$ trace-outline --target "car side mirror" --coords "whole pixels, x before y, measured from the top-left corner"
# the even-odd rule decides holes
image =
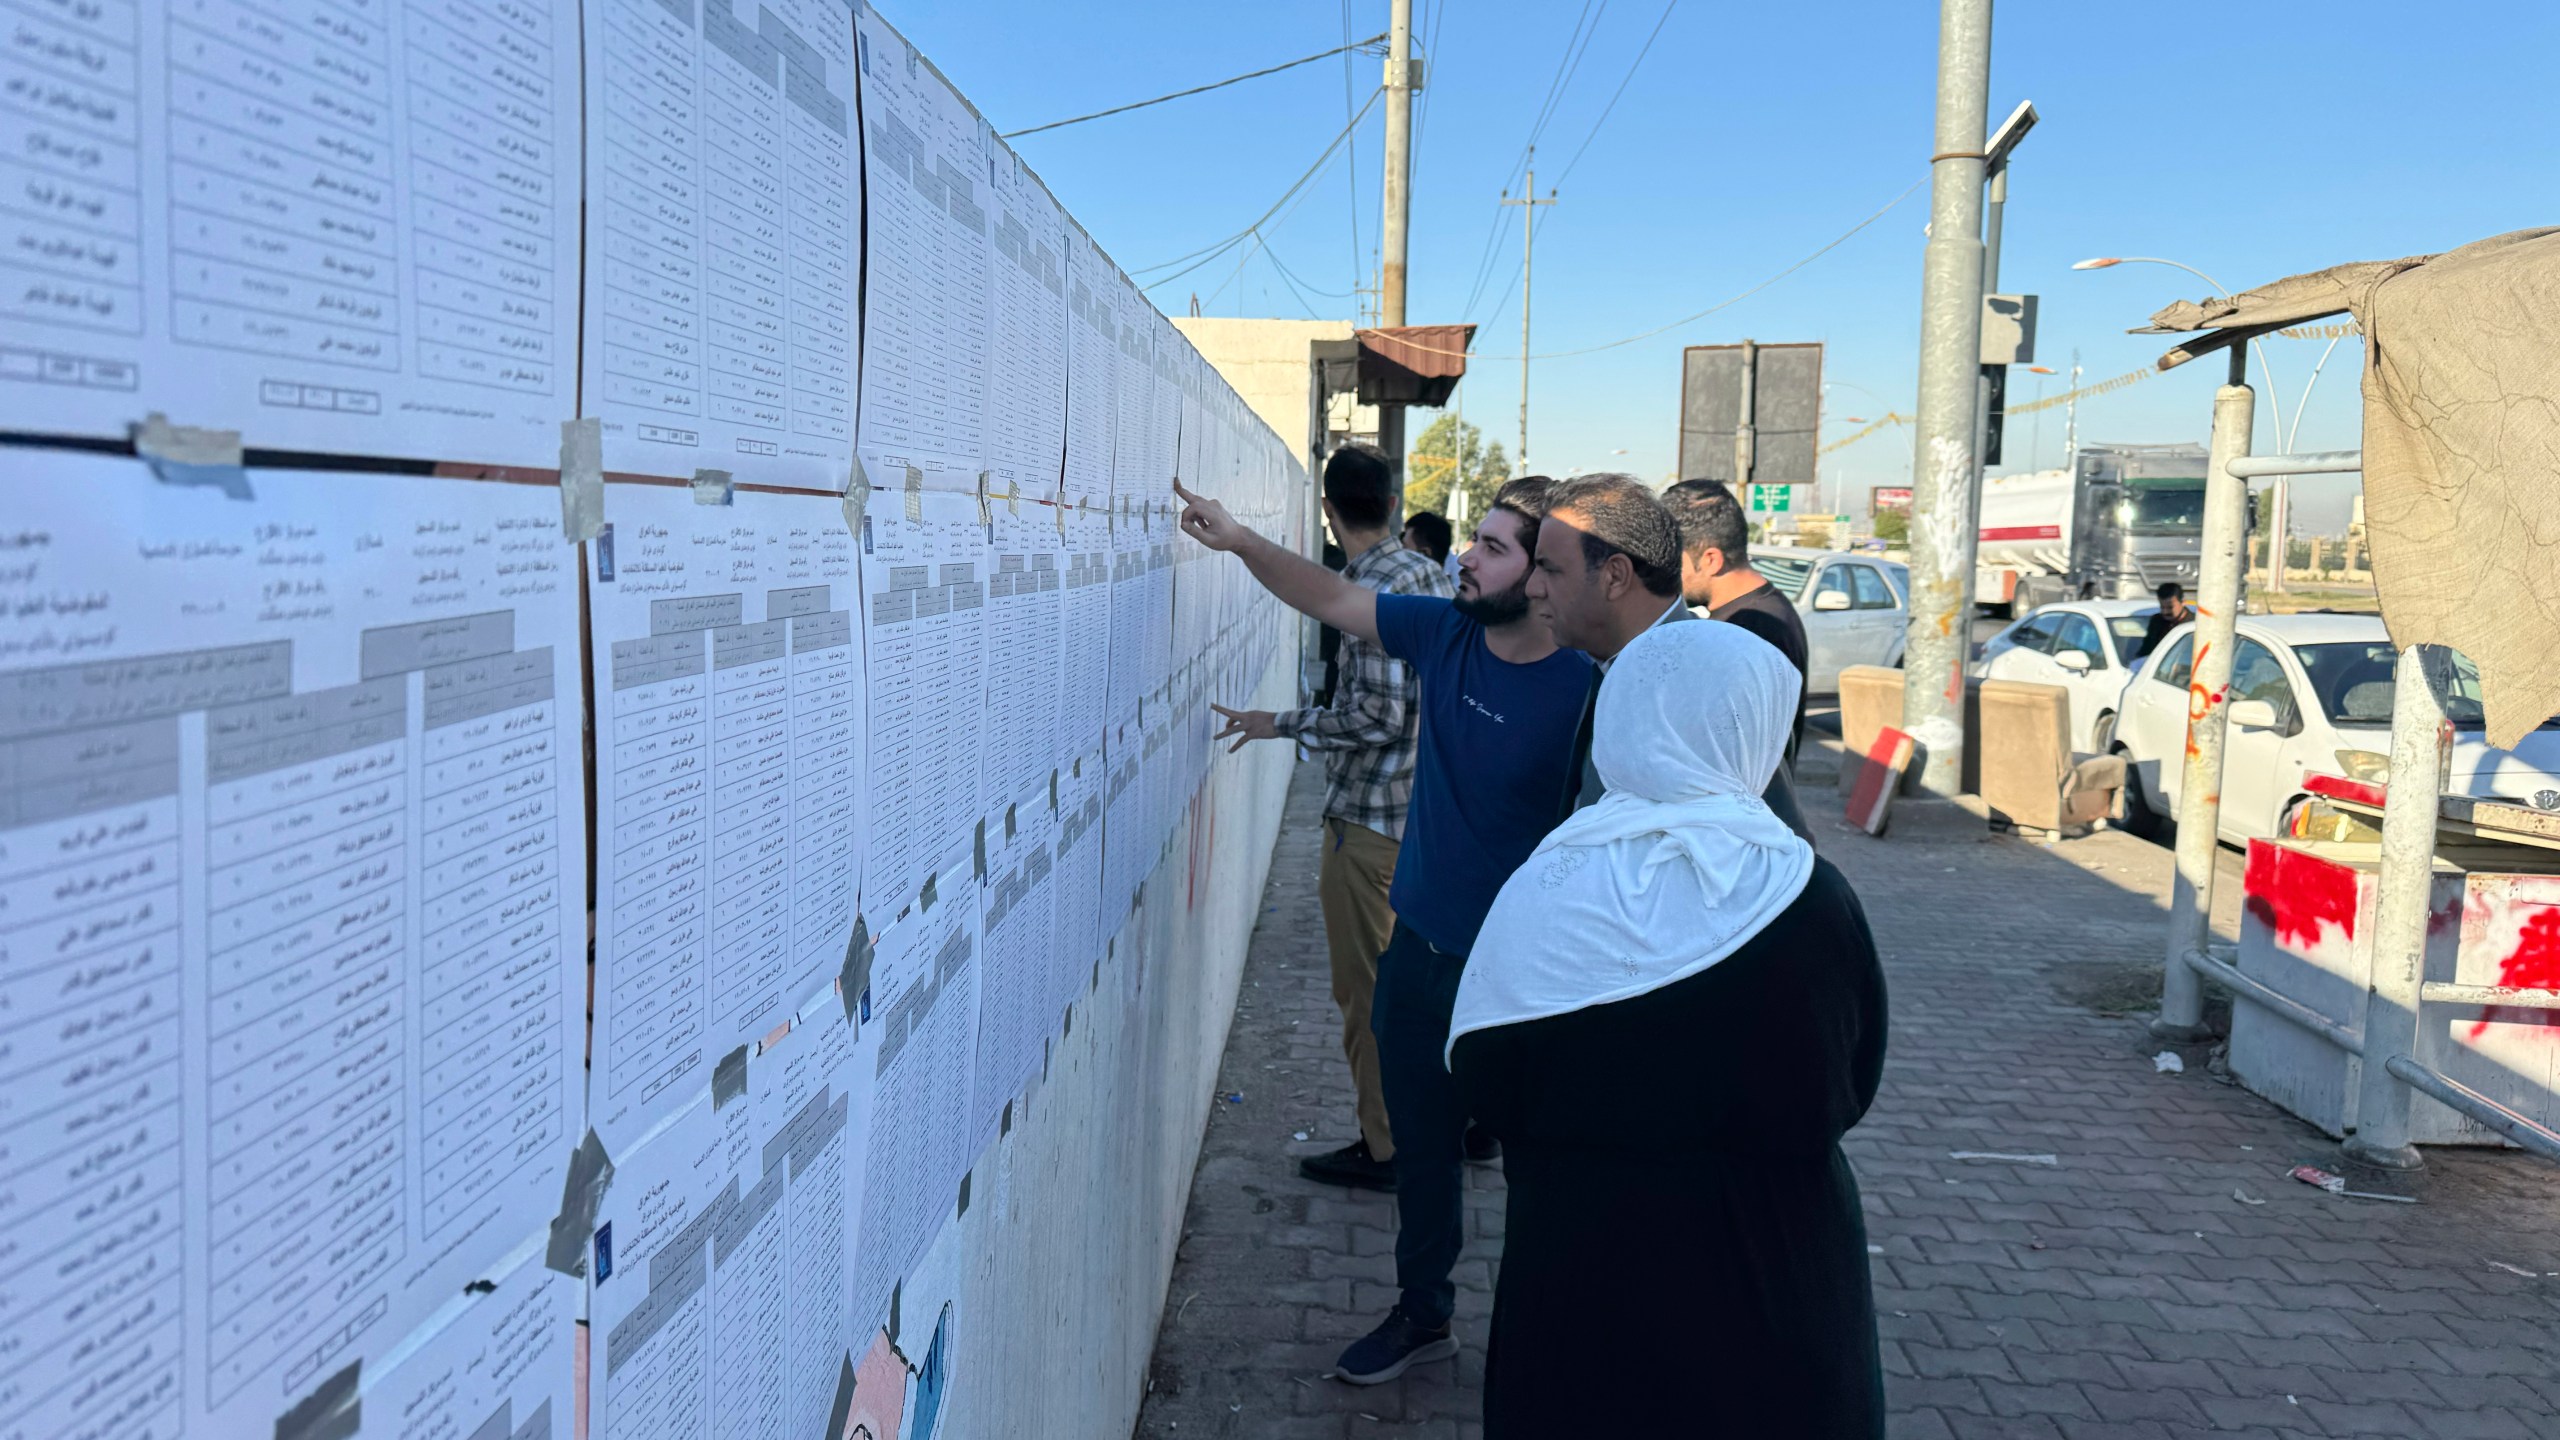
[[[2256,699],[2245,699],[2230,703],[2228,711],[2229,724],[2240,728],[2270,730],[2279,728],[2281,718],[2272,702]]]
[[[1814,611],[1823,612],[1844,611],[1850,609],[1852,605],[1851,597],[1846,593],[1835,590],[1825,590],[1816,594],[1813,604]]]
[[[2084,674],[2092,669],[2094,663],[2091,656],[2083,650],[2074,648],[2057,651],[2052,657],[2057,665],[2076,674]]]

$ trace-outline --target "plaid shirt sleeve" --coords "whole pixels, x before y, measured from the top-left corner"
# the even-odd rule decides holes
[[[1408,666],[1372,643],[1346,634],[1342,647],[1336,688],[1331,706],[1284,710],[1274,714],[1274,730],[1312,750],[1323,751],[1386,747],[1407,739],[1417,684]],[[1381,554],[1364,554],[1361,573],[1350,578],[1380,593],[1446,595],[1450,588],[1444,572],[1422,555],[1398,549]]]

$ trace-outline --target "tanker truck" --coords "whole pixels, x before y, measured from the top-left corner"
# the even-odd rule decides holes
[[[2207,451],[2197,444],[2171,445],[2088,445],[2077,450],[2072,467],[1987,478],[1981,496],[1975,596],[1978,607],[2005,617],[2071,598],[2131,599],[2148,597],[2163,582],[2173,581],[2194,590],[2200,553]]]

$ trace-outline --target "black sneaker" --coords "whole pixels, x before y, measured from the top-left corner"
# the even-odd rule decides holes
[[[1335,1150],[1301,1159],[1299,1169],[1302,1176],[1323,1183],[1384,1192],[1394,1192],[1396,1185],[1392,1162],[1373,1159],[1364,1139]]]
[[[1465,1160],[1477,1163],[1488,1163],[1500,1158],[1502,1152],[1500,1142],[1480,1124],[1470,1123],[1465,1132],[1463,1144]]]
[[[1375,1385],[1398,1377],[1413,1365],[1454,1357],[1460,1345],[1449,1325],[1430,1330],[1415,1323],[1398,1307],[1372,1332],[1347,1348],[1337,1362],[1334,1378],[1356,1385]]]

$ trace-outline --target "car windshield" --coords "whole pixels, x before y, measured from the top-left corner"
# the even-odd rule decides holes
[[[2115,616],[2108,619],[2109,639],[2115,650],[2118,663],[2130,669],[2136,660],[2141,643],[2148,631],[2148,618],[2143,616]]]
[[[2388,641],[2296,645],[2295,654],[2308,675],[2323,710],[2333,723],[2388,726],[2392,717],[2396,652]],[[2481,729],[2485,721],[2479,673],[2471,661],[2457,653],[2454,658],[2454,682],[2446,704],[2447,715],[2458,729]]]
[[[1815,561],[1787,556],[1762,555],[1752,557],[1751,566],[1770,581],[1772,586],[1789,599],[1802,603],[1805,587],[1815,568]]]
[[[2154,534],[2197,533],[2201,531],[2205,495],[2203,489],[2161,485],[2126,486],[2118,506],[2118,522],[2129,532]]]

